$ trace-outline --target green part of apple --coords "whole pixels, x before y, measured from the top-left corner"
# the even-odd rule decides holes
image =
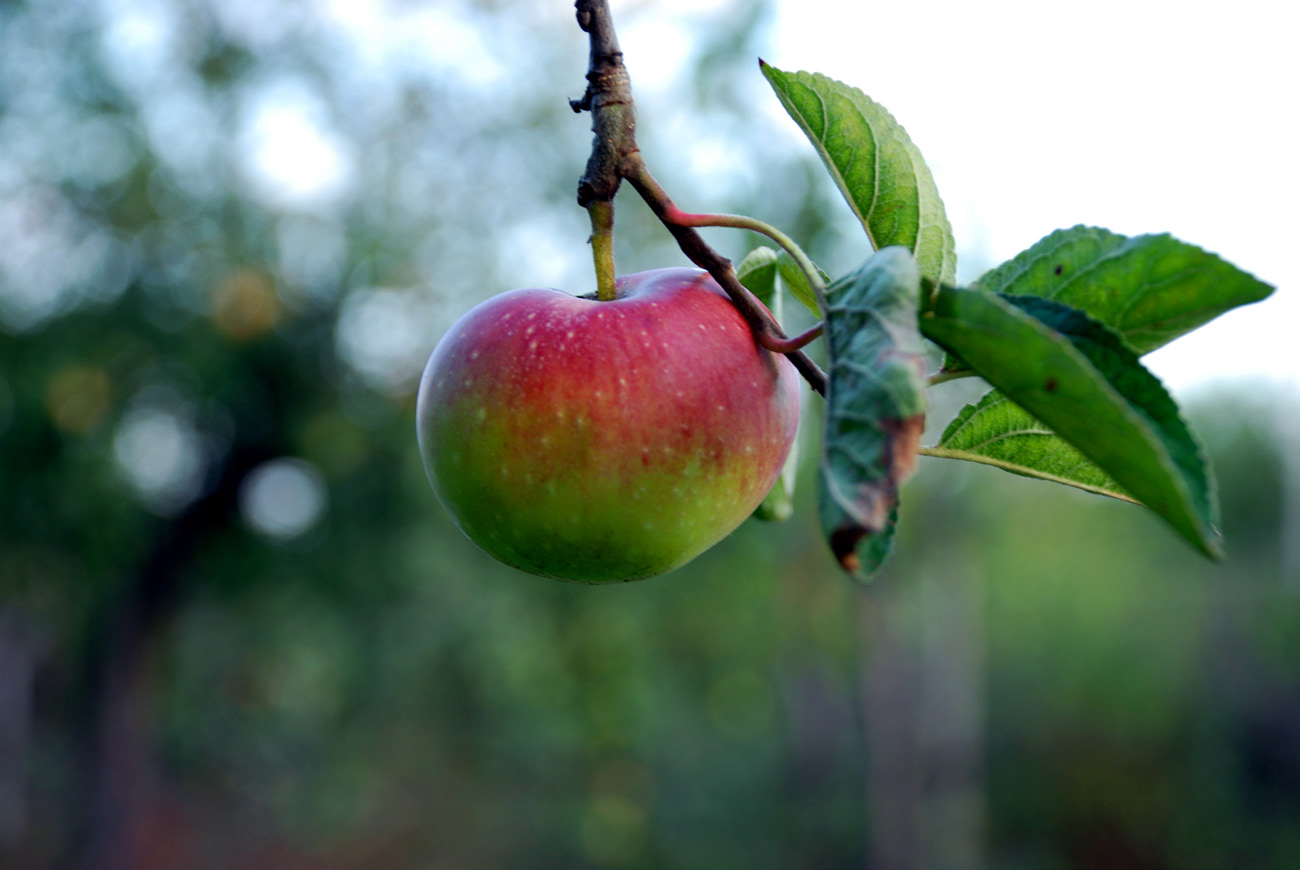
[[[754,511],[779,475],[799,424],[799,376],[787,359],[761,349],[735,306],[707,273],[691,269],[663,269],[620,277],[615,301],[601,302],[544,289],[514,290],[472,308],[439,342],[424,371],[417,400],[417,431],[425,467],[436,494],[464,533],[490,555],[523,571],[559,579],[593,583],[641,579],[676,569],[726,536]]]

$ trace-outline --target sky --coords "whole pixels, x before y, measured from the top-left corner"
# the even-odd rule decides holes
[[[1082,4],[1010,2],[916,2],[885,4],[801,0],[780,3],[768,61],[781,68],[819,71],[860,88],[900,120],[931,165],[965,263],[958,276],[965,280],[1021,251],[1053,229],[1085,223],[1129,235],[1163,231],[1217,253],[1279,289],[1264,303],[1239,309],[1145,358],[1148,365],[1176,393],[1255,377],[1300,396],[1300,361],[1293,348],[1300,319],[1300,266],[1295,255],[1300,194],[1300,54],[1294,50],[1295,27],[1284,4],[1259,0],[1215,4],[1101,0]]]

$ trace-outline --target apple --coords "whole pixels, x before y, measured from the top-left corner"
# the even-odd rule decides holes
[[[417,397],[417,435],[432,488],[462,531],[488,554],[523,571],[560,579],[593,583],[643,579],[678,568],[729,534],[757,507],[779,475],[796,433],[800,407],[799,377],[789,360],[758,347],[749,326],[708,273],[673,267],[621,277],[614,300],[602,302],[549,289],[522,289],[503,293],[471,309],[437,344],[422,375]]]

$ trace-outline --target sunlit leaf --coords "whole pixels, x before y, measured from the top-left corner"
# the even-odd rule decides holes
[[[878,252],[856,271],[833,283],[827,292],[825,316],[829,383],[826,404],[825,442],[820,471],[820,517],[832,551],[845,569],[865,580],[879,567],[888,551],[900,483],[912,471],[924,421],[926,378],[924,345],[917,326],[920,276],[916,262],[905,248],[891,247]]]
[[[929,167],[907,134],[889,112],[858,89],[816,73],[783,71],[763,63],[762,70],[784,107],[809,138],[877,250],[900,244],[912,252],[923,274],[950,283],[955,280],[956,254],[951,228]]]
[[[1145,354],[1201,326],[1228,310],[1264,299],[1274,291],[1271,286],[1209,252],[1164,234],[1127,237],[1094,227],[1079,226],[1055,231],[1017,256],[981,276],[972,289],[1053,299],[1081,310],[1113,329],[1139,354]],[[945,362],[943,370],[953,372],[966,370],[960,360],[950,357]]]
[[[1114,330],[1137,352],[1143,355],[1202,325],[1230,309],[1266,298],[1274,288],[1215,255],[1167,235],[1122,236],[1099,228],[1079,226],[1054,232],[1012,259],[982,275],[973,288],[994,292],[1050,298],[1080,310]]]

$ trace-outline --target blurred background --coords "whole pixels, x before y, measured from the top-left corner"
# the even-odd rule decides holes
[[[877,583],[865,591],[839,575],[815,527],[809,446],[796,518],[781,526],[746,526],[673,576],[597,589],[533,579],[491,562],[452,527],[424,479],[413,432],[414,383],[437,337],[475,302],[516,285],[591,289],[586,217],[573,197],[590,145],[589,119],[566,105],[583,90],[587,48],[568,2],[345,0],[9,0],[0,3],[0,867],[528,867],[1300,867],[1300,372],[1280,330],[1294,323],[1294,221],[1257,203],[1294,204],[1294,120],[1268,95],[1294,52],[1267,49],[1284,31],[1251,14],[1129,15],[1075,31],[1002,3],[937,35],[953,46],[915,62],[908,38],[957,9],[882,10],[876,26],[838,26],[839,4],[702,0],[613,4],[640,107],[640,141],[652,169],[684,209],[752,213],[784,228],[834,273],[866,256],[866,240],[757,72],[754,58],[840,75],[890,106],[935,165],[968,280],[1057,227],[1084,220],[1125,232],[1173,230],[1283,287],[1273,299],[1204,328],[1189,353],[1153,357],[1216,461],[1229,558],[1210,565],[1142,509],[977,467],[926,459],[906,489],[898,550]],[[619,197],[617,260],[623,272],[685,262],[627,191]],[[959,381],[935,390],[934,427],[980,391]],[[708,238],[737,260],[755,239],[713,230]]]

